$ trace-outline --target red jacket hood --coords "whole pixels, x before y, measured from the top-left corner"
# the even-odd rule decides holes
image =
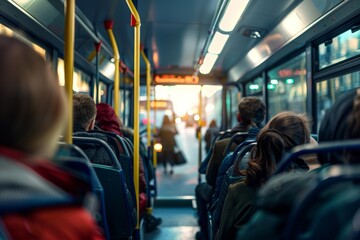
[[[115,113],[114,109],[109,105],[105,103],[100,103],[96,105],[97,110],[96,123],[99,128],[105,131],[112,132],[113,132],[121,136],[123,136],[122,132],[121,132],[120,128],[122,124],[119,118]]]

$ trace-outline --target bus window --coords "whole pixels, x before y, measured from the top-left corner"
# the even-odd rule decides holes
[[[352,89],[360,87],[360,71],[355,72],[340,76],[319,82],[316,84],[317,100],[317,122],[319,126],[324,116],[327,109],[330,108],[337,98],[343,93]]]
[[[79,93],[84,93],[89,94],[90,87],[89,86],[90,76],[86,74],[80,70],[74,68],[73,81],[73,91]],[[65,84],[64,60],[62,58],[58,58],[57,73],[58,73],[59,81],[60,86],[64,86]]]
[[[13,36],[19,38],[23,40],[27,43],[31,45],[36,52],[37,52],[45,59],[46,54],[46,50],[43,48],[34,43],[33,43],[28,39],[19,33],[7,27],[2,24],[0,24],[0,34],[8,36]]]
[[[306,64],[305,51],[285,63],[279,66],[272,69],[268,72],[269,80],[267,85],[268,95],[268,117],[271,118],[276,114],[282,111],[290,110],[298,113],[302,113],[306,112],[306,99],[307,95],[306,86]]]

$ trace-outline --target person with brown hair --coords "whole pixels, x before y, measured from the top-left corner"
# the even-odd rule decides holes
[[[0,88],[2,92],[0,96],[0,182],[0,203],[5,205],[6,213],[1,216],[5,228],[11,239],[103,239],[103,235],[90,214],[82,207],[82,202],[89,188],[87,184],[75,176],[62,170],[48,160],[53,157],[57,146],[57,142],[66,122],[66,111],[65,96],[58,83],[58,79],[51,68],[38,53],[22,41],[11,37],[0,36]],[[21,211],[15,208],[11,211],[10,206],[22,202],[24,197],[29,198],[25,205],[30,204],[32,199],[38,199],[41,195],[41,200],[50,199],[65,203],[60,205],[43,207],[41,204]],[[77,199],[82,201],[64,201],[67,199]]]
[[[95,125],[95,121],[97,113],[97,109],[94,101],[89,95],[80,93],[77,93],[73,95],[73,132],[83,132],[93,130]]]
[[[221,216],[220,226],[216,234],[215,239],[234,239],[236,231],[240,227],[247,222],[255,211],[253,202],[257,191],[269,178],[275,172],[277,164],[281,159],[283,154],[296,146],[310,142],[310,138],[309,119],[304,115],[297,114],[292,112],[281,112],[273,117],[265,127],[260,132],[257,139],[257,144],[253,149],[251,153],[251,158],[246,169],[241,171],[241,174],[245,176],[244,180],[230,185]]]
[[[209,152],[211,145],[213,141],[219,133],[219,127],[218,127],[215,119],[213,119],[210,123],[207,130],[206,131],[204,136],[204,140],[206,143],[206,144],[205,148],[206,152]]]
[[[261,99],[254,97],[245,97],[240,100],[238,107],[238,111],[237,118],[239,122],[235,127],[231,129],[231,133],[242,132],[247,132],[253,126],[260,126],[261,124],[258,119],[263,119],[265,114],[265,106]],[[223,159],[226,157],[224,151],[230,141],[230,138],[226,138],[216,142],[214,145],[213,153],[209,161],[206,173],[206,179],[208,184],[213,187],[215,186],[217,174]],[[246,137],[237,142],[233,143],[231,147],[231,152],[235,149],[237,145],[244,141]]]
[[[354,225],[354,215],[359,207],[358,202],[358,186],[357,181],[348,182],[343,180],[351,178],[348,171],[342,171],[342,165],[349,165],[351,169],[357,171],[357,166],[359,162],[359,151],[346,151],[342,150],[338,152],[332,150],[318,153],[318,159],[321,164],[319,168],[312,170],[305,174],[289,173],[279,173],[267,181],[257,194],[255,215],[237,231],[236,239],[266,239],[270,236],[274,239],[283,239],[287,233],[289,239],[351,239],[350,235]],[[328,108],[320,125],[318,136],[319,146],[332,142],[346,145],[346,140],[360,138],[360,88],[347,91],[339,96],[330,108]],[[312,200],[301,208],[300,218],[294,217],[294,211],[299,210],[298,206],[303,204],[305,199],[309,199],[310,195]],[[294,224],[301,227],[301,231],[289,231],[289,226]],[[260,232],[257,226],[262,226]],[[322,184],[326,182],[332,184]],[[269,224],[270,218],[272,222]]]
[[[214,192],[214,188],[216,185],[216,180],[218,175],[218,171],[225,156],[225,150],[230,142],[230,137],[215,142],[209,154],[211,153],[206,171],[206,182],[198,184],[195,190],[195,194],[199,219],[200,231],[196,233],[196,239],[200,240],[207,239],[207,205],[211,200]],[[240,132],[247,132],[253,126],[262,127],[260,126],[265,114],[265,106],[261,99],[254,97],[243,97],[238,104],[238,112],[236,116],[238,123],[230,131],[231,135]],[[234,141],[230,147],[230,151],[234,151],[237,145],[244,141],[247,137],[243,137],[237,140],[239,141]]]

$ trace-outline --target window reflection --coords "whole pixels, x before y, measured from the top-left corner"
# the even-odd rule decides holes
[[[262,96],[263,91],[264,79],[260,77],[259,77],[255,79],[254,80],[249,82],[245,84],[246,90],[245,88],[246,94],[246,96]]]
[[[229,87],[227,90],[226,102],[226,106],[228,119],[228,124],[227,128],[231,128],[235,126],[237,123],[237,118],[236,116],[238,112],[238,107],[239,101],[241,97],[241,94],[236,87]]]
[[[99,82],[99,93],[98,98],[99,96],[98,102],[106,102],[107,90],[107,85],[104,83],[100,81]]]
[[[360,31],[356,30],[354,26],[353,28],[331,39],[326,40],[326,41],[318,46],[319,54],[319,68],[321,69],[326,67],[332,65],[360,54]]]
[[[337,98],[342,94],[347,91],[355,88],[360,87],[360,71],[359,71],[322,81],[316,84],[317,94],[317,98],[318,128],[324,116],[327,109],[330,108]]]
[[[306,112],[306,99],[307,95],[306,78],[306,63],[305,52],[301,54],[281,65],[273,69],[268,72],[269,80],[267,85],[269,100],[269,106],[268,110],[269,114],[269,118],[282,111],[288,110],[293,111],[298,113],[302,113]]]

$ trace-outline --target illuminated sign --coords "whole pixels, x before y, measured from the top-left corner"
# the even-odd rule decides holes
[[[153,108],[168,108],[168,102],[164,101],[151,101],[150,105],[152,109]]]
[[[185,75],[187,76],[169,75],[158,75],[156,76],[155,77],[155,81],[156,83],[177,84],[198,84],[199,80],[199,77],[197,76],[193,76]]]
[[[282,69],[278,71],[278,73],[279,77],[283,78],[295,76],[305,76],[306,74],[306,69],[298,69],[292,70],[294,69]]]
[[[172,109],[172,102],[168,100],[152,100],[151,99],[150,104],[151,109],[164,110],[168,109]],[[147,109],[146,108],[146,101],[140,101],[140,108],[143,110]]]

